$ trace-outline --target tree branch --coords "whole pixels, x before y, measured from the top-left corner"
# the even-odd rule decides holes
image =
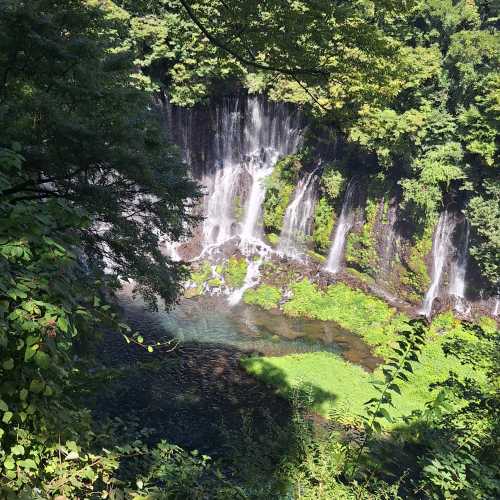
[[[298,68],[294,69],[272,66],[258,62],[254,59],[247,59],[220,40],[209,32],[198,17],[197,17],[187,1],[188,0],[179,0],[189,17],[193,22],[208,39],[211,43],[234,57],[241,63],[266,71],[272,71],[288,75],[294,77],[297,75],[311,75],[325,77],[329,76],[327,72],[319,70],[316,68]]]

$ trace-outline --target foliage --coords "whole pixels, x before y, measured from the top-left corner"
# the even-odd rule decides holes
[[[277,246],[279,242],[280,236],[274,233],[268,233],[266,236],[269,242],[272,246]]]
[[[325,167],[321,176],[321,186],[324,192],[332,202],[333,201],[337,200],[346,187],[346,179],[342,172],[341,172],[336,164],[332,163]]]
[[[9,169],[7,183],[0,186],[2,201],[12,204],[53,199],[67,200],[89,216],[86,225],[78,225],[82,249],[92,265],[101,266],[105,258],[109,272],[126,280],[134,280],[137,289],[153,304],[157,293],[170,303],[180,290],[180,283],[188,274],[183,265],[173,262],[159,251],[159,238],[175,239],[187,233],[194,219],[188,213],[188,197],[198,198],[195,188],[173,147],[165,143],[157,110],[151,103],[152,95],[137,87],[134,78],[134,53],[126,48],[127,32],[123,21],[107,15],[99,8],[78,1],[38,0],[30,3],[2,2],[0,21],[0,65],[5,69],[1,92],[0,125],[3,131],[1,147],[6,148],[19,143],[24,162],[22,173]]]
[[[235,288],[239,288],[243,286],[247,272],[248,265],[246,260],[243,256],[243,258],[230,257],[224,265],[222,272],[225,282],[229,287]]]
[[[187,271],[161,254],[158,244],[160,237],[174,239],[187,233],[193,218],[187,214],[189,196],[197,197],[196,186],[189,178],[173,148],[164,142],[150,94],[141,89],[134,77],[134,54],[126,48],[126,31],[123,19],[101,9],[94,2],[39,0],[31,2],[3,2],[0,6],[0,59],[2,70],[0,93],[0,281],[0,410],[2,417],[0,441],[1,494],[27,495],[36,487],[42,496],[83,497],[94,493],[105,496],[109,494],[111,477],[118,466],[118,456],[96,447],[90,412],[77,406],[73,398],[79,373],[79,358],[75,354],[75,345],[93,341],[98,331],[106,327],[149,350],[153,349],[122,324],[106,299],[118,284],[117,278],[136,281],[136,288],[154,307],[158,293],[169,304],[176,296]]]
[[[191,272],[191,279],[194,283],[198,289],[202,289],[204,284],[208,282],[208,281],[212,276],[212,269],[211,265],[209,261],[203,261],[196,270]]]
[[[281,299],[281,292],[278,288],[264,284],[262,284],[254,289],[250,289],[245,292],[243,298],[245,303],[249,304],[258,305],[264,309],[269,310],[278,307],[278,304]]]
[[[494,290],[498,292],[500,284],[500,184],[492,180],[484,182],[484,195],[474,195],[470,200],[467,208],[466,213],[476,235],[470,248],[470,254],[475,258],[479,265],[484,276],[488,278]]]
[[[266,180],[266,193],[263,208],[263,219],[266,232],[273,232],[279,234],[282,228],[286,209],[294,192],[299,172],[302,166],[299,156],[295,155],[291,155],[279,160],[275,167],[272,174]]]
[[[443,343],[443,351],[447,356],[456,358],[461,365],[468,367],[471,372],[479,371],[486,374],[486,380],[479,380],[456,371],[450,371],[447,378],[434,383],[434,387],[442,391],[439,396],[442,400],[438,407],[441,411],[436,411],[436,401],[429,402],[425,411],[413,413],[408,420],[425,418],[429,426],[422,430],[421,438],[425,446],[425,450],[419,458],[419,464],[422,468],[422,478],[417,488],[430,498],[452,497],[471,498],[493,498],[499,495],[500,487],[498,477],[499,469],[496,457],[499,443],[498,410],[499,331],[488,333],[478,326],[466,325],[468,336],[450,337]],[[441,410],[446,403],[445,410]]]
[[[352,231],[348,234],[346,245],[346,260],[349,265],[358,267],[363,272],[368,274],[374,278],[377,268],[377,257],[375,233],[375,225],[377,221],[377,217],[379,210],[379,204],[376,200],[368,198],[365,210],[366,221],[360,232]]]
[[[314,242],[315,248],[318,252],[327,253],[331,243],[331,236],[335,222],[335,211],[329,202],[326,197],[321,197],[316,205],[314,217],[314,226],[312,238]]]
[[[378,396],[368,399],[364,404],[366,414],[362,415],[365,432],[361,443],[352,464],[351,476],[355,476],[360,464],[360,460],[365,449],[370,443],[375,433],[382,433],[382,420],[389,422],[393,420],[388,408],[395,408],[392,395],[401,394],[400,383],[409,381],[408,374],[414,373],[412,362],[418,362],[418,357],[425,342],[426,329],[421,320],[410,320],[399,332],[399,338],[396,342],[397,346],[393,348],[393,352],[381,369],[385,381],[372,381],[373,388],[378,392]]]
[[[401,274],[401,283],[407,286],[412,290],[413,294],[408,296],[409,300],[419,301],[429,287],[431,280],[427,269],[426,258],[432,249],[432,242],[433,232],[432,225],[428,224],[425,228],[421,236],[415,235],[410,249],[408,258],[406,262],[407,266]]]
[[[325,291],[319,290],[317,286],[306,279],[291,286],[293,297],[283,305],[284,313],[292,316],[303,317],[328,321],[334,321],[344,328],[363,337],[368,344],[376,346],[384,346],[394,336],[392,321],[398,321],[394,310],[379,299],[370,296],[360,291],[352,289],[341,283],[329,286]]]

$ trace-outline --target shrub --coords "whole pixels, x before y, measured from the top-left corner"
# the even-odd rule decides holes
[[[263,208],[264,209],[263,218],[266,231],[271,232],[279,233],[282,228],[284,216],[288,205],[293,194],[298,177],[298,174],[302,166],[300,159],[297,155],[291,155],[284,158],[277,163],[272,174],[267,180],[267,186],[266,195]]]
[[[267,310],[278,307],[278,304],[281,298],[281,293],[279,289],[268,285],[263,284],[254,289],[250,289],[246,291],[243,298],[245,303],[250,304],[257,305]]]
[[[245,258],[230,257],[224,266],[223,270],[223,274],[225,282],[229,287],[236,288],[240,288],[244,284],[248,266]]]
[[[293,298],[284,305],[284,312],[290,316],[303,317],[328,321],[334,321],[343,327],[363,337],[369,345],[386,346],[392,337],[394,332],[390,324],[395,317],[395,310],[379,299],[370,296],[360,291],[351,289],[346,285],[341,283],[329,286],[324,292],[308,280],[306,279],[292,286]]]
[[[333,207],[329,202],[326,197],[321,197],[315,209],[314,222],[314,228],[312,236],[315,248],[318,252],[327,253],[331,244],[331,236],[335,222],[335,212]]]

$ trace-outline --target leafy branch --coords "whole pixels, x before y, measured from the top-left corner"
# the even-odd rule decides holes
[[[392,393],[401,394],[399,382],[408,382],[408,373],[413,373],[412,362],[418,362],[418,357],[425,342],[426,328],[422,320],[409,320],[408,328],[399,332],[400,339],[395,342],[399,346],[393,349],[393,355],[389,357],[388,361],[382,370],[384,381],[373,381],[372,386],[380,395],[365,402],[366,414],[361,417],[364,422],[365,434],[362,442],[353,461],[349,476],[353,477],[358,470],[361,457],[374,434],[382,432],[382,425],[380,419],[384,418],[391,423],[392,419],[387,407],[394,407],[392,400]]]

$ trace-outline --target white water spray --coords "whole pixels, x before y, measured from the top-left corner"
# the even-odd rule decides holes
[[[239,303],[245,292],[247,290],[258,284],[260,277],[260,266],[262,262],[261,257],[257,260],[250,260],[248,265],[247,272],[244,283],[242,287],[232,292],[228,299],[228,303],[231,307]]]
[[[425,296],[421,311],[425,316],[430,317],[434,300],[438,296],[441,280],[446,263],[449,257],[451,244],[451,237],[455,228],[455,223],[454,219],[448,211],[444,211],[441,215],[434,234],[432,253],[432,279],[431,284]]]
[[[260,223],[263,203],[266,189],[265,180],[272,172],[275,164],[280,158],[296,151],[302,138],[300,126],[300,116],[296,113],[290,113],[284,104],[266,103],[263,99],[256,97],[249,97],[243,113],[238,100],[225,102],[222,108],[218,108],[215,156],[218,159],[215,170],[208,170],[202,180],[207,189],[204,228],[204,250],[201,254],[206,254],[208,249],[221,245],[234,237],[240,237],[241,246],[261,242],[262,230]],[[237,220],[237,204],[244,213],[242,220]],[[249,184],[249,190],[244,188]]]
[[[347,187],[343,200],[341,212],[335,228],[333,239],[325,269],[326,270],[334,274],[340,271],[343,261],[345,243],[347,235],[354,224],[355,213],[354,208],[354,201],[357,184],[355,180],[351,179]]]
[[[450,281],[449,294],[455,298],[455,306],[457,311],[462,313],[465,312],[465,300],[466,280],[466,276],[468,261],[468,251],[470,232],[470,227],[469,222],[465,219],[464,224],[463,238],[458,249],[456,257],[452,263],[450,270]]]
[[[306,239],[310,232],[314,214],[314,210],[316,202],[316,192],[315,185],[318,178],[316,174],[318,167],[300,180],[296,190],[293,200],[286,209],[282,230],[278,247],[278,252],[293,258],[300,259],[304,254],[306,246]]]

